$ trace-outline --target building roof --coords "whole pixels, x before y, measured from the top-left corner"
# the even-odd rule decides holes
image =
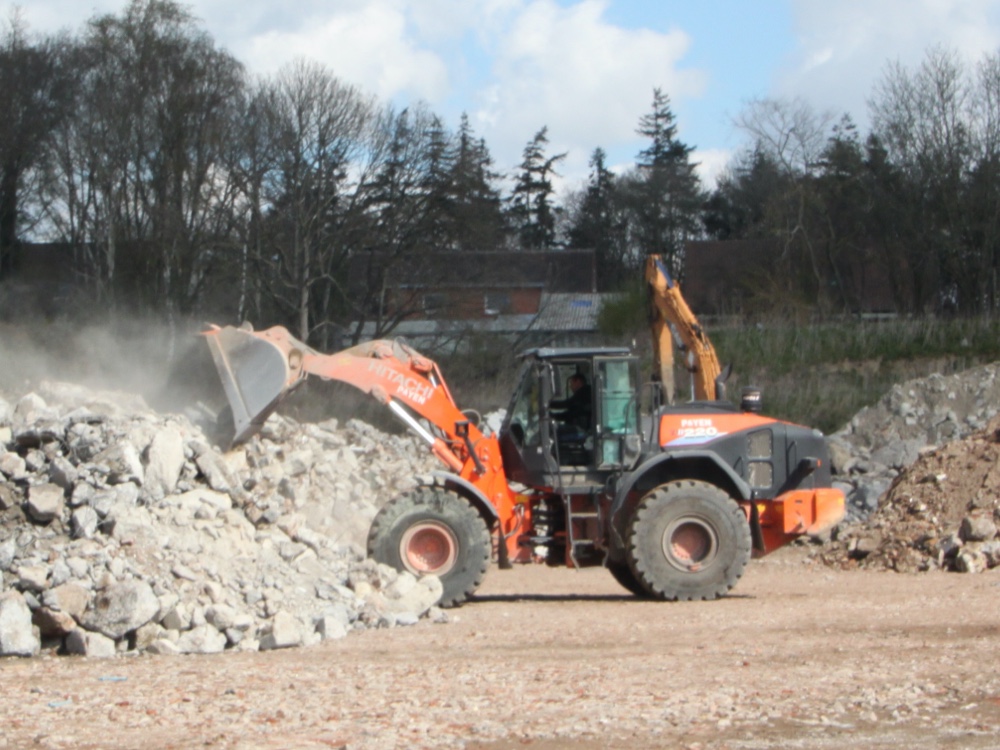
[[[529,328],[536,316],[532,314],[500,315],[483,318],[476,318],[455,320],[437,319],[409,319],[401,321],[388,335],[394,337],[414,337],[419,338],[456,336],[471,332],[503,334],[523,332]],[[375,322],[366,322],[362,328],[362,339],[371,339],[375,334]]]
[[[596,331],[599,311],[605,295],[597,293],[551,293],[542,295],[539,312],[534,323],[535,329],[551,331]]]

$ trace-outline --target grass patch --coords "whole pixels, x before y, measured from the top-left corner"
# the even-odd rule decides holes
[[[741,387],[752,384],[763,390],[765,412],[775,417],[820,428],[827,433],[838,431],[863,407],[876,403],[894,384],[936,373],[949,374],[1000,359],[1000,318],[947,318],[925,317],[879,321],[843,320],[801,325],[777,319],[762,323],[739,325],[723,321],[702,320],[722,365],[732,365],[732,375],[727,383],[729,398],[738,401]],[[646,320],[647,302],[636,290],[630,290],[601,310],[600,325],[610,344],[634,338],[649,373],[652,359]],[[675,374],[680,400],[687,397],[690,378],[681,366]]]
[[[985,318],[947,319],[923,318],[874,322],[848,321],[800,326],[780,324],[733,327],[729,326],[709,327],[709,333],[721,362],[732,364],[734,374],[729,383],[731,397],[738,398],[739,388],[752,383],[763,388],[766,412],[774,416],[819,428],[828,433],[841,429],[862,407],[876,403],[894,384],[936,373],[949,374],[1000,359],[1000,320]]]

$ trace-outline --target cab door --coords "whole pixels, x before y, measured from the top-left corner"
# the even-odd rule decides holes
[[[596,391],[595,448],[595,463],[598,469],[609,469],[630,468],[636,461],[641,451],[641,436],[639,426],[638,377],[638,363],[634,357],[597,357],[594,362]]]
[[[559,469],[552,454],[552,426],[546,405],[551,397],[551,368],[544,362],[526,362],[521,372],[519,385],[512,397],[505,420],[501,427],[499,437],[501,453],[507,475],[513,480],[531,486],[545,485]]]

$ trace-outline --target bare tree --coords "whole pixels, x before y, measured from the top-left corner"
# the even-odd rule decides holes
[[[66,64],[66,40],[54,38],[31,38],[19,16],[14,13],[0,35],[0,86],[4,99],[4,111],[0,121],[0,279],[11,271],[14,257],[13,253],[26,217],[25,210],[27,203],[40,201],[40,195],[28,195],[26,180],[33,171],[40,170],[48,152],[48,143],[56,128],[69,112],[72,92],[72,80]]]
[[[120,15],[103,15],[90,20],[74,60],[79,79],[75,113],[58,134],[56,149],[59,178],[52,222],[86,254],[97,290],[108,295],[127,287],[134,302],[166,307],[168,311],[189,311],[199,304],[204,284],[221,245],[232,242],[232,190],[221,164],[223,153],[234,132],[233,108],[244,86],[243,67],[196,26],[193,17],[179,5],[168,0],[133,0]]]
[[[760,99],[752,101],[736,119],[736,125],[751,137],[758,151],[782,170],[788,190],[773,206],[774,218],[780,221],[780,234],[783,244],[783,257],[793,273],[797,265],[793,256],[800,249],[812,280],[812,293],[823,304],[824,274],[821,261],[821,252],[816,243],[817,229],[810,220],[814,196],[812,181],[820,167],[820,159],[833,118],[831,114],[818,112],[802,99]]]
[[[973,102],[967,70],[956,53],[939,47],[930,49],[920,67],[911,72],[897,62],[888,65],[869,102],[874,132],[886,149],[888,160],[905,175],[912,188],[911,199],[919,202],[921,231],[914,234],[911,261],[917,273],[918,298],[935,307],[974,309],[981,297],[977,275],[984,271],[976,250],[966,244],[970,232],[966,176],[973,162],[972,140]]]
[[[337,284],[348,253],[344,217],[351,213],[352,195],[364,177],[364,160],[374,112],[374,102],[318,64],[299,61],[281,71],[258,100],[268,111],[261,116],[274,119],[269,132],[274,141],[265,147],[268,152],[253,210],[263,215],[261,226],[262,238],[255,241],[257,273],[265,295],[280,313],[292,317],[298,337],[307,341],[316,327],[326,325],[333,285]]]
[[[735,124],[750,136],[760,150],[784,168],[787,173],[797,176],[814,173],[826,141],[829,128],[834,119],[832,113],[818,112],[800,97],[789,100],[777,99],[753,99],[736,118]]]

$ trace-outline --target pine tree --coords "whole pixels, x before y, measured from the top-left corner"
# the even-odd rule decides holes
[[[497,247],[501,239],[503,224],[500,193],[494,185],[498,176],[493,170],[493,161],[484,140],[475,138],[467,115],[463,113],[458,133],[451,166],[452,214],[452,240],[456,249],[475,250],[490,250]]]
[[[570,231],[570,244],[574,247],[593,250],[596,257],[598,276],[603,289],[612,288],[631,271],[624,256],[624,238],[626,221],[622,213],[618,186],[615,176],[606,166],[606,153],[599,147],[593,151],[589,164],[591,171],[587,187],[579,206],[575,221]]]
[[[426,162],[421,182],[421,186],[425,194],[426,210],[426,241],[431,249],[447,249],[453,247],[454,233],[455,195],[453,184],[453,173],[455,158],[455,152],[439,117],[434,114],[428,127],[427,136],[423,157]]]
[[[566,157],[565,152],[548,158],[545,154],[545,147],[548,143],[547,127],[543,127],[525,147],[519,175],[511,196],[509,215],[522,247],[526,249],[550,249],[555,243],[555,210],[550,201],[553,190],[551,178],[555,174],[554,165]]]
[[[677,127],[668,96],[657,88],[654,92],[652,111],[640,119],[638,133],[650,139],[650,146],[639,153],[637,161],[638,179],[635,184],[635,206],[639,244],[643,254],[661,254],[675,272],[680,274],[684,242],[700,230],[699,215],[704,198],[695,169],[697,165],[689,160],[693,149],[677,139]]]

